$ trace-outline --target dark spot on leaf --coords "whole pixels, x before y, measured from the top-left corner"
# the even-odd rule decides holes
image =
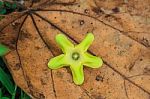
[[[100,94],[96,94],[91,96],[95,97],[93,98],[96,99],[107,99]]]
[[[16,42],[15,38],[14,40],[13,38],[10,42],[12,43],[10,44],[15,44]]]
[[[95,79],[96,81],[100,81],[103,82],[103,77],[99,75],[97,75]]]
[[[33,89],[33,86],[29,77],[26,75],[26,81],[29,89]]]
[[[132,44],[129,44],[129,47],[132,47]]]
[[[47,84],[45,79],[40,79],[42,85],[46,85]]]
[[[23,40],[31,37],[31,35],[25,31],[23,29],[20,33],[20,35],[19,40]]]
[[[142,57],[140,60],[141,61],[143,61]]]
[[[71,72],[70,68],[66,68],[67,71],[70,75],[71,73]]]
[[[61,20],[62,23],[65,23],[67,21],[65,20]]]
[[[57,73],[56,73],[58,77],[63,78],[63,73],[62,73],[58,71]]]
[[[112,73],[113,77],[115,74],[116,73]]]
[[[45,99],[45,98],[44,94],[42,94],[40,93],[39,97],[40,95],[40,99]]]
[[[90,91],[94,90],[92,89],[94,88],[90,88]]]
[[[38,50],[42,48],[40,46],[36,46],[34,47]]]
[[[115,13],[121,12],[120,11],[118,7],[117,7],[116,7],[111,10]]]
[[[36,89],[33,89],[32,91],[30,91],[30,93],[35,99],[45,99],[45,97],[43,93],[40,93],[36,91]],[[33,90],[34,90],[34,91]]]
[[[34,3],[40,2],[40,0],[32,0],[33,4]]]
[[[13,69],[14,70],[19,70],[20,68],[20,63],[17,63]]]
[[[119,56],[123,56],[126,51],[122,50],[117,52],[119,53],[118,54]]]
[[[15,22],[13,23],[12,24],[13,28],[19,28],[17,27],[21,24],[19,22]]]
[[[143,80],[143,77],[141,77],[141,80]]]
[[[85,8],[84,13],[88,14],[86,13],[89,13],[89,11],[90,10],[86,9]]]
[[[143,37],[142,41],[142,45],[143,43],[146,47],[150,47],[150,44],[147,38]]]
[[[145,66],[143,73],[146,74],[150,75],[150,69],[148,65],[146,68]]]
[[[91,10],[94,12],[98,14],[103,13],[104,13],[100,8],[96,7],[95,7]]]
[[[82,25],[85,23],[84,20],[79,20],[81,26]]]
[[[115,49],[117,49],[116,45],[114,48]]]
[[[105,18],[107,18],[111,17],[111,15],[106,15]]]

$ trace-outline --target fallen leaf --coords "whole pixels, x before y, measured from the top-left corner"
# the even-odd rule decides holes
[[[26,3],[27,8],[22,12],[15,13],[14,15],[11,14],[0,22],[0,42],[6,45],[11,48],[11,52],[5,56],[6,61],[7,65],[11,72],[15,81],[22,89],[33,97],[39,99],[56,99],[54,98],[63,99],[133,99],[149,99],[150,95],[150,77],[149,73],[150,57],[149,46],[150,48],[150,34],[148,30],[146,30],[149,24],[147,21],[142,23],[142,25],[136,27],[140,22],[137,18],[136,21],[132,21],[133,17],[140,16],[133,12],[131,17],[131,11],[128,10],[123,13],[120,13],[119,10],[109,14],[102,11],[101,8],[108,10],[114,9],[116,7],[121,7],[123,6],[127,9],[129,4],[123,3],[122,4],[123,0],[114,2],[108,2],[102,1],[105,5],[96,4],[95,0],[43,0],[35,2]],[[50,70],[47,65],[49,60],[50,59],[62,53],[55,41],[55,37],[58,33],[62,33],[66,35],[75,45],[81,42],[85,36],[87,32],[91,32],[95,35],[95,39],[89,50],[91,54],[102,57],[104,64],[102,68],[96,69],[84,68],[85,80],[84,84],[82,86],[78,86],[73,83],[71,73],[68,68],[63,68],[56,70]],[[148,13],[146,9],[141,9],[143,12],[141,17],[144,20]],[[143,2],[141,6],[148,6],[147,2]],[[136,4],[136,0],[131,3]],[[141,32],[141,27],[145,27]],[[132,12],[133,11],[138,11],[133,8]],[[107,5],[111,6],[107,9]],[[131,21],[128,25],[128,20]],[[127,14],[123,17],[124,13]]]

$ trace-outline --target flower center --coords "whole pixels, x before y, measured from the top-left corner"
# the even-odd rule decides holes
[[[74,60],[78,60],[80,58],[80,54],[78,52],[74,52],[73,54],[72,52],[72,59]]]

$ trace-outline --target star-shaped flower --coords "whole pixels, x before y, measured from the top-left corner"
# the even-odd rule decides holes
[[[79,44],[78,45],[74,45],[68,40],[66,36],[62,34],[58,34],[56,37],[56,42],[58,43],[64,54],[62,54],[53,58],[49,61],[48,66],[51,69],[58,69],[64,66],[69,66],[72,72],[73,78],[74,83],[78,85],[81,85],[84,81],[83,65],[88,66],[86,67],[97,68],[101,67],[103,62],[101,58],[94,56],[88,53],[87,50],[93,41],[94,39],[94,35],[92,33],[88,33],[84,40]]]

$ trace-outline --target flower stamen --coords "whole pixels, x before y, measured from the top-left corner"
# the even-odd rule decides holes
[[[72,59],[74,60],[78,60],[80,58],[80,54],[78,52],[74,52],[73,54],[72,52]]]

